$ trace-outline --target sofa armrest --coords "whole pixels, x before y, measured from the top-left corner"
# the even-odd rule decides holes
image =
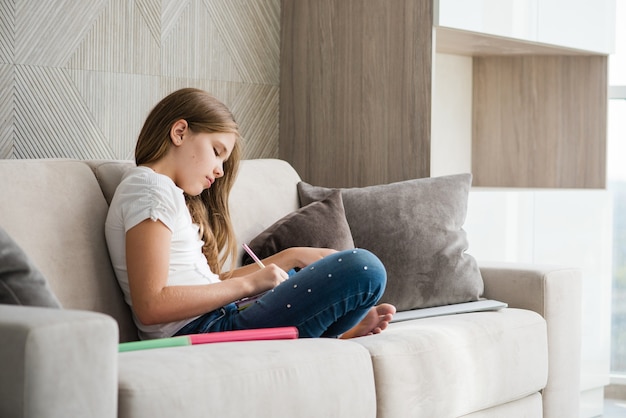
[[[118,327],[114,319],[106,315],[93,312],[5,305],[0,305],[0,381],[0,416],[29,417],[105,417],[112,418],[117,416],[117,395]]]
[[[532,310],[543,316],[547,323],[549,364],[548,381],[543,393],[545,418],[579,415],[581,341],[581,316],[582,302],[581,295],[582,279],[581,270],[574,268],[568,268],[507,263],[483,263],[480,267],[485,286],[484,297],[508,303],[509,307]]]

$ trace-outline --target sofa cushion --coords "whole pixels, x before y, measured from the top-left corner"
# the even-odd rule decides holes
[[[52,291],[45,278],[29,258],[19,246],[1,226],[0,228],[0,304],[8,304],[60,308],[61,304]]]
[[[294,247],[308,247],[331,248],[337,250],[344,250],[354,248],[354,242],[346,219],[340,191],[334,191],[323,200],[313,202],[285,216],[269,227],[251,241],[249,245],[256,255],[263,259],[287,248]],[[248,254],[244,252],[242,264],[249,264],[254,262]]]
[[[241,161],[239,173],[229,199],[231,216],[235,231],[236,237],[239,243],[247,243],[278,220],[299,208],[297,187],[300,177],[292,166],[283,160],[273,159],[251,159]],[[239,253],[233,264],[238,264],[242,259],[243,249],[239,245]]]
[[[492,407],[488,409],[482,410],[469,414],[463,416],[463,418],[500,418],[504,417],[508,418],[541,417],[546,417],[543,412],[543,400],[542,393],[538,392],[533,393],[533,394],[521,399]],[[557,418],[561,415],[557,414]]]
[[[51,288],[64,308],[95,311],[112,315],[118,322],[122,341],[137,339],[137,331],[114,274],[105,240],[103,227],[108,208],[95,176],[83,161],[42,159],[44,160],[5,160],[0,165],[0,196],[16,196],[5,201],[0,205],[0,217],[2,225],[28,255],[49,282]]]
[[[373,361],[376,384],[378,417],[456,417],[521,399],[542,389],[546,385],[548,373],[548,355],[546,321],[539,315],[531,311],[510,308],[494,312],[471,313],[430,318],[394,323],[384,332],[371,338],[363,338],[353,340],[369,350]]]
[[[360,345],[342,340],[320,338],[276,341],[261,341],[211,344],[127,352],[119,354],[119,418],[136,417],[284,417],[376,417],[376,398],[371,360],[368,352]]]
[[[462,227],[466,216],[468,195],[471,183],[471,174],[454,175],[413,180],[360,188],[341,189],[346,216],[356,246],[367,249],[378,255],[387,268],[388,280],[387,287],[381,301],[394,304],[399,311],[478,300],[483,291],[483,282],[475,259],[466,252],[469,243]],[[333,190],[300,182],[298,188],[301,205],[306,205],[314,201],[323,199]]]
[[[110,204],[117,187],[128,170],[136,166],[135,161],[125,160],[112,161],[108,160],[91,160],[86,162],[91,168],[97,180],[108,205]]]

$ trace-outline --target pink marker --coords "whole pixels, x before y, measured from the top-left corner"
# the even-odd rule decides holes
[[[242,246],[244,249],[259,267],[263,269],[265,266],[262,262],[250,248],[247,244],[243,243]]]

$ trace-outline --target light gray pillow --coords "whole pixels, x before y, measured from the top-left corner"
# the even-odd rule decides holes
[[[446,176],[411,180],[369,187],[340,189],[347,219],[356,246],[370,250],[379,257],[387,269],[388,277],[387,287],[381,301],[394,304],[399,311],[479,300],[483,290],[483,281],[475,259],[466,253],[469,243],[462,227],[465,221],[471,178],[470,173]],[[300,182],[298,188],[301,205],[307,205],[314,201],[323,199],[333,190]]]
[[[57,308],[62,308],[60,303],[50,288],[47,281],[27,256],[3,228],[0,227],[0,303],[5,304],[35,306]]]
[[[340,191],[331,191],[323,199],[311,203],[283,217],[265,230],[250,242],[249,246],[258,257],[262,259],[288,248],[293,247],[308,247],[329,248],[337,250],[343,250],[355,248],[349,226],[347,222]],[[243,255],[242,264],[249,264],[253,261],[245,252]]]

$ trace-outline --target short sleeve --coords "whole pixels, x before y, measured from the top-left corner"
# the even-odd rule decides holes
[[[169,178],[153,173],[141,173],[141,175],[134,176],[121,183],[116,193],[120,199],[118,203],[121,211],[125,232],[147,219],[155,221],[159,220],[173,232],[177,215],[184,205],[184,197],[181,190],[173,184]]]

